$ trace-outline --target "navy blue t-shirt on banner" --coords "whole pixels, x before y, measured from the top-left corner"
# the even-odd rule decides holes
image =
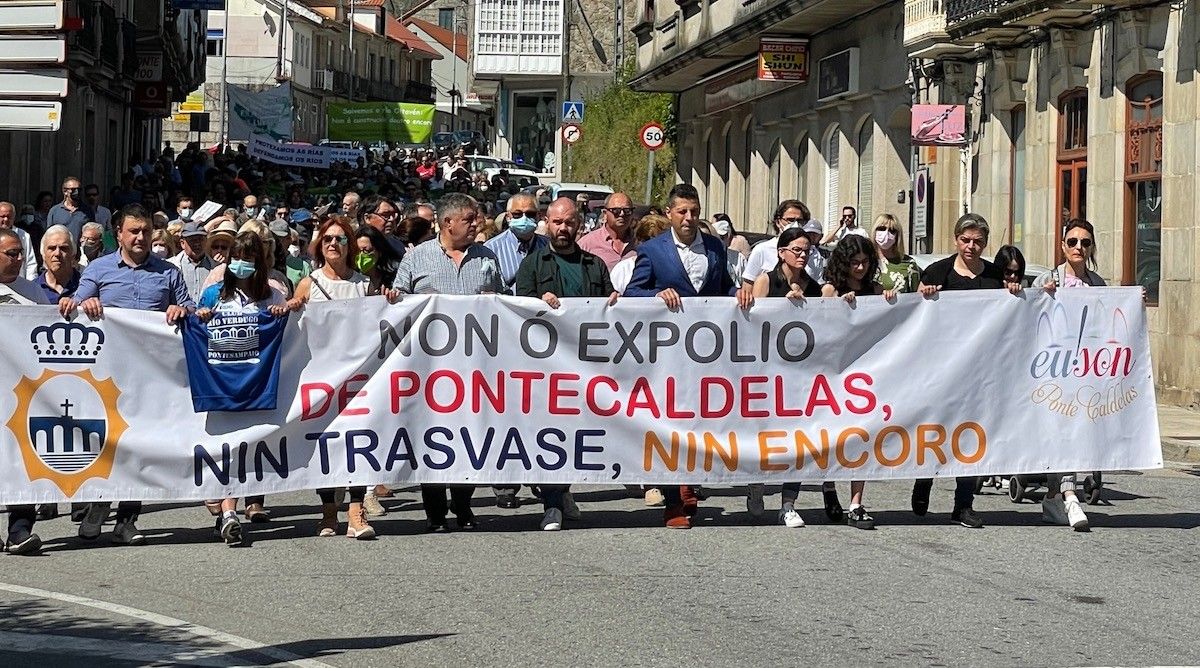
[[[207,324],[194,315],[187,316],[182,327],[184,348],[193,405],[195,412],[272,410],[276,408],[280,359],[282,355],[282,343],[288,316],[276,317],[263,310],[226,313],[217,310]]]

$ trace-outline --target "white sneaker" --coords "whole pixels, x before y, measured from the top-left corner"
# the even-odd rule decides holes
[[[802,518],[798,512],[793,509],[791,510],[781,511],[781,521],[787,528],[800,528],[806,526]]]
[[[231,545],[242,544],[242,527],[234,513],[229,513],[222,517],[220,529],[220,535],[226,544]]]
[[[88,540],[93,540],[99,537],[104,523],[108,516],[110,509],[110,503],[98,503],[89,503],[84,517],[80,524],[78,531],[78,537]]]
[[[113,530],[112,539],[114,543],[124,545],[142,545],[145,541],[144,536],[137,528],[133,520],[127,520],[117,524]]]
[[[563,492],[562,501],[563,508],[562,513],[566,519],[577,520],[582,519],[582,514],[580,509],[574,500],[570,491]]]
[[[374,488],[369,488],[366,493],[364,498],[363,505],[366,515],[373,517],[383,516],[387,514],[387,510],[379,501],[375,493]]]
[[[1076,531],[1081,532],[1085,532],[1090,530],[1088,519],[1080,503],[1077,498],[1072,498],[1064,502],[1067,517],[1069,525]]]
[[[1068,525],[1068,516],[1064,504],[1062,494],[1051,498],[1043,498],[1042,503],[1042,508],[1043,512],[1042,519],[1044,523],[1059,525]]]
[[[746,503],[748,512],[755,518],[761,518],[765,512],[764,497],[764,484],[752,484],[748,486],[748,493]]]
[[[646,490],[644,497],[644,502],[647,507],[659,507],[665,505],[665,501],[664,496],[658,488],[651,488]]]
[[[544,531],[558,531],[562,528],[563,515],[561,511],[555,508],[546,509],[540,528]]]

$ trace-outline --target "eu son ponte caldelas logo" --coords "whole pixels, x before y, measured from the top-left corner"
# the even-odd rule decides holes
[[[104,331],[74,322],[60,322],[33,328],[29,336],[32,351],[44,368],[38,378],[22,377],[13,391],[17,399],[15,408],[7,426],[15,436],[29,480],[49,479],[66,495],[71,497],[88,479],[109,477],[113,468],[118,441],[129,426],[117,410],[120,391],[111,378],[97,379],[91,369],[104,347]]]

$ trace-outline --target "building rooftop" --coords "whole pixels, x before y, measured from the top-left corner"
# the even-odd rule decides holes
[[[434,23],[414,17],[407,20],[406,25],[415,26],[440,44],[447,50],[452,50],[462,61],[468,61],[469,49],[468,40],[469,36],[465,33],[455,33]]]

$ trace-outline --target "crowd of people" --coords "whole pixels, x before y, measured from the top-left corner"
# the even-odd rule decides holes
[[[880,214],[864,229],[853,207],[844,207],[839,224],[825,228],[799,199],[780,202],[772,218],[777,235],[751,246],[723,213],[704,220],[697,191],[686,183],[674,186],[661,209],[639,210],[624,192],[610,195],[599,212],[581,210],[586,203],[564,198],[549,202],[504,180],[476,181],[454,159],[432,170],[426,156],[388,155],[318,173],[296,174],[231,150],[213,155],[190,146],[176,158],[169,148],[145,164],[131,164],[122,185],[101,205],[97,188],[70,176],[62,182],[62,201],[50,206],[41,195],[32,207],[0,202],[0,305],[56,304],[64,317],[101,318],[106,307],[159,311],[172,323],[192,312],[203,321],[223,312],[284,314],[303,310],[308,303],[382,296],[394,302],[405,294],[504,294],[541,299],[552,309],[565,297],[660,299],[666,308],[679,309],[686,298],[724,296],[751,310],[758,299],[893,299],[898,293],[988,289],[1018,292],[1024,289],[1025,261],[1019,249],[1006,245],[988,262],[989,224],[980,216],[966,213],[954,226],[956,253],[921,269],[905,251],[903,228],[890,214]],[[396,493],[382,486],[316,490],[322,507],[316,534],[339,535],[342,504],[348,498],[345,536],[361,540],[376,537],[368,518],[388,512],[380,500]],[[1049,290],[1104,285],[1094,270],[1096,238],[1091,225],[1079,219],[1068,224],[1061,246],[1066,262],[1035,281],[1035,287]],[[471,486],[424,484],[420,493],[430,532],[449,532],[448,513],[459,531],[476,528]],[[689,529],[704,492],[691,485],[662,485],[634,490],[647,506],[662,507],[665,527]],[[264,497],[249,497],[239,518],[236,498],[214,499],[203,504],[214,518],[214,535],[232,545],[245,540],[243,524],[271,521]],[[1087,531],[1089,523],[1075,492],[1075,474],[1052,475],[1042,509],[1045,521]],[[10,505],[6,550],[12,554],[32,554],[41,549],[34,522],[55,516],[56,506]],[[864,503],[866,483],[853,481],[848,509],[843,509],[835,483],[822,484],[824,513],[829,521],[868,530],[876,526]],[[557,530],[581,516],[568,485],[541,485],[534,489],[542,504],[542,529]],[[146,540],[136,523],[142,504],[136,499],[118,502],[111,536],[114,543],[137,545]],[[72,513],[81,539],[96,540],[113,512],[109,503],[76,504]],[[964,477],[957,480],[951,520],[968,528],[984,526],[973,506],[977,479]],[[777,523],[794,529],[805,525],[797,506],[801,480],[783,483]],[[917,480],[912,490],[912,511],[926,515],[933,481]],[[748,485],[746,507],[755,519],[766,516],[763,484]],[[493,490],[499,508],[518,508],[520,486],[497,486]],[[216,202],[221,206],[208,221],[195,217],[200,202]],[[479,196],[496,185],[500,196]]]

